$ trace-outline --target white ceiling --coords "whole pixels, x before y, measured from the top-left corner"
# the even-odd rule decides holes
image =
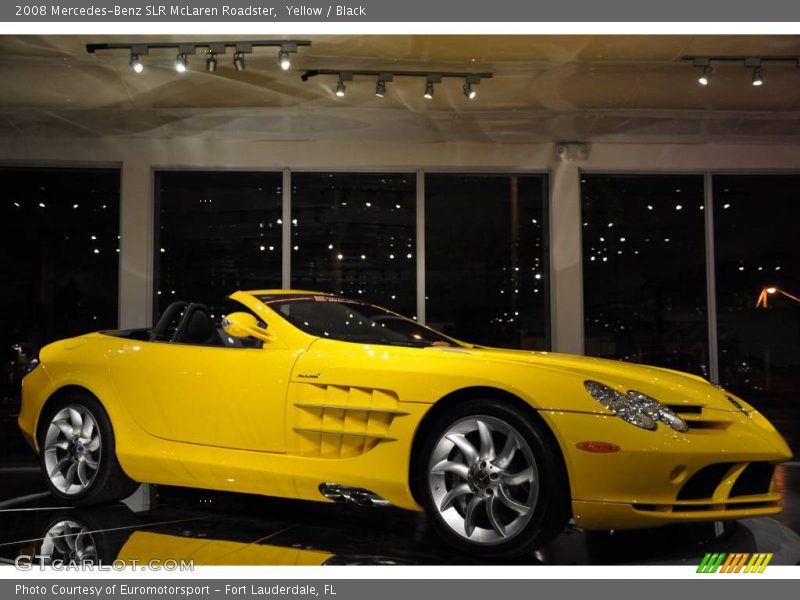
[[[230,64],[230,54],[220,58],[218,71],[206,74],[202,55],[192,58],[189,72],[180,75],[173,70],[174,50],[154,50],[144,60],[146,68],[140,75],[130,71],[126,50],[87,54],[85,43],[199,40],[209,37],[0,36],[0,136],[71,137],[124,136],[170,138],[277,140],[323,140],[407,142],[469,141],[524,143],[560,140],[648,142],[725,140],[796,143],[800,142],[800,70],[793,64],[766,64],[762,88],[750,86],[751,72],[737,64],[717,66],[711,85],[704,89],[696,83],[696,70],[679,58],[684,55],[800,55],[800,36],[297,36],[285,37],[311,40],[314,44],[293,56],[293,69],[284,73],[278,68],[275,49],[262,48],[247,57],[247,70],[237,73]],[[356,78],[344,99],[334,96],[335,77],[318,77],[302,83],[299,73],[305,68],[493,71],[496,77],[480,84],[478,97],[470,102],[462,95],[460,80],[438,85],[433,101],[422,99],[424,80],[406,79],[389,83],[385,99],[374,97],[374,78]]]

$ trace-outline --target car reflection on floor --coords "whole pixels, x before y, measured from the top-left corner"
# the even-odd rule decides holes
[[[194,565],[237,565],[474,564],[480,561],[454,553],[429,531],[423,515],[389,508],[371,508],[299,502],[241,495],[172,488],[149,488],[149,492],[118,505],[87,508],[59,507],[51,497],[42,493],[2,502],[0,514],[0,561],[9,563],[19,556],[47,556],[44,562],[56,560],[68,563],[87,561],[109,565],[116,561],[139,564],[192,561]],[[569,528],[551,544],[517,564],[698,564],[705,552],[774,552],[773,564],[797,564],[800,560],[800,537],[775,520],[762,518],[724,524],[679,525],[644,531],[605,533],[588,533]]]

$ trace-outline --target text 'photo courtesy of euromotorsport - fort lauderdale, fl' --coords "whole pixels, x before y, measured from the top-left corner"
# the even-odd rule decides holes
[[[272,584],[259,584],[237,585],[230,584],[216,585],[197,585],[183,584],[179,585],[168,583],[138,584],[114,583],[91,585],[78,585],[61,583],[47,584],[15,584],[14,594],[19,597],[37,597],[46,596],[75,598],[119,596],[136,596],[183,597],[208,596],[212,590],[219,592],[226,596],[287,596],[302,597],[333,596],[337,595],[333,584],[326,584],[321,588],[308,584],[292,584],[288,585]]]
[[[693,594],[794,596],[800,573],[800,22],[800,5],[761,0],[757,17],[745,0],[733,0],[708,12],[705,2],[637,3],[619,0],[453,2],[188,0],[161,4],[136,0],[43,0],[0,6],[0,479],[0,598],[54,600],[278,597],[283,600],[365,600],[439,596],[468,600],[605,593],[659,600]]]

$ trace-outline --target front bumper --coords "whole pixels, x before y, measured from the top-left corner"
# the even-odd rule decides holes
[[[756,411],[747,415],[740,412],[704,408],[701,414],[691,416],[689,432],[680,433],[660,424],[656,432],[639,429],[613,416],[551,411],[540,413],[552,428],[560,444],[568,470],[574,517],[577,525],[585,529],[619,529],[642,528],[677,522],[713,521],[774,514],[781,511],[780,495],[771,476],[774,464],[788,460],[793,456],[787,445],[767,420]],[[588,441],[612,442],[621,448],[619,452],[602,454],[579,450],[576,444]]]

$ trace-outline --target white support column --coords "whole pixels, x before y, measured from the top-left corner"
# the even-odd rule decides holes
[[[153,261],[154,217],[154,190],[152,169],[149,162],[138,157],[129,157],[123,163],[121,173],[120,208],[119,301],[119,327],[124,328],[148,327],[152,324],[153,314],[154,267]]]
[[[584,347],[583,301],[582,288],[582,272],[580,170],[575,161],[558,161],[552,170],[550,216],[551,294],[551,314],[552,346],[554,351],[583,355]]]

